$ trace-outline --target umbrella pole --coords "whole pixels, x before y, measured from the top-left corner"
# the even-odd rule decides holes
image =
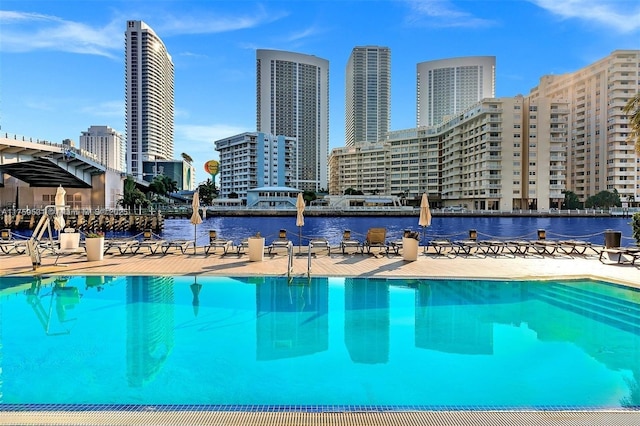
[[[197,235],[197,225],[194,225],[194,256],[196,253]]]
[[[299,227],[299,254],[301,254],[301,227]]]
[[[425,233],[426,227],[423,226],[422,238],[423,242],[424,251],[423,251],[426,255],[427,249],[427,245],[425,239]]]

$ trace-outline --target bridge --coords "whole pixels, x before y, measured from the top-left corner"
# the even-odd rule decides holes
[[[92,176],[106,173],[106,167],[98,163],[96,157],[89,152],[66,145],[32,139],[6,133],[0,135],[0,187],[4,187],[4,178],[3,174],[7,174],[27,183],[33,187],[54,187],[60,185],[71,188],[92,188]]]

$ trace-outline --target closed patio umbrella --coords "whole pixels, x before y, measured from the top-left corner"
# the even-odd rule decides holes
[[[197,235],[196,233],[197,229],[197,225],[203,222],[202,218],[199,212],[200,207],[199,196],[199,192],[200,191],[196,190],[193,195],[192,206],[193,212],[190,221],[194,226],[194,255],[196,252],[196,245]]]
[[[305,203],[302,192],[297,195],[296,207],[297,213],[296,226],[299,227],[299,254],[301,250],[301,231],[304,224],[304,217]]]
[[[427,194],[423,193],[420,206],[420,214],[418,222],[419,226],[423,227],[423,239],[424,241],[426,227],[430,226],[432,217],[431,215],[429,203]],[[425,245],[425,252],[426,250],[426,243]]]
[[[65,195],[66,197],[66,192],[62,186],[60,185],[57,189],[55,197],[55,206],[54,227],[57,231],[61,231],[65,228],[65,223],[64,214],[66,202]]]

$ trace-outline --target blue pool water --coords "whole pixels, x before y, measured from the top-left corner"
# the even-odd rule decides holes
[[[356,406],[475,409],[482,408],[606,408],[637,407],[640,403],[640,292],[590,280],[561,282],[326,278],[296,279],[289,285],[285,278],[155,277],[126,277],[0,278],[0,405],[41,404],[191,405],[256,406]]]

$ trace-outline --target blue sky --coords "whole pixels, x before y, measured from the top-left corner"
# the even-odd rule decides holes
[[[309,1],[137,0],[117,1],[95,0],[3,0],[0,9],[0,131],[58,142],[68,138],[78,142],[80,133],[92,125],[108,125],[124,134],[124,35],[127,20],[145,20],[163,40],[175,63],[175,157],[185,152],[194,157],[198,183],[208,177],[202,166],[208,159],[218,159],[212,141],[239,133],[255,130],[255,50],[259,48],[285,50],[319,56],[330,61],[330,148],[344,145],[344,68],[354,45],[380,45],[392,48],[392,95],[391,130],[399,130],[416,126],[416,64],[424,61],[462,56],[496,55],[496,96],[503,97],[529,93],[543,75],[573,72],[610,54],[615,49],[640,49],[640,3],[636,0],[465,0]]]

